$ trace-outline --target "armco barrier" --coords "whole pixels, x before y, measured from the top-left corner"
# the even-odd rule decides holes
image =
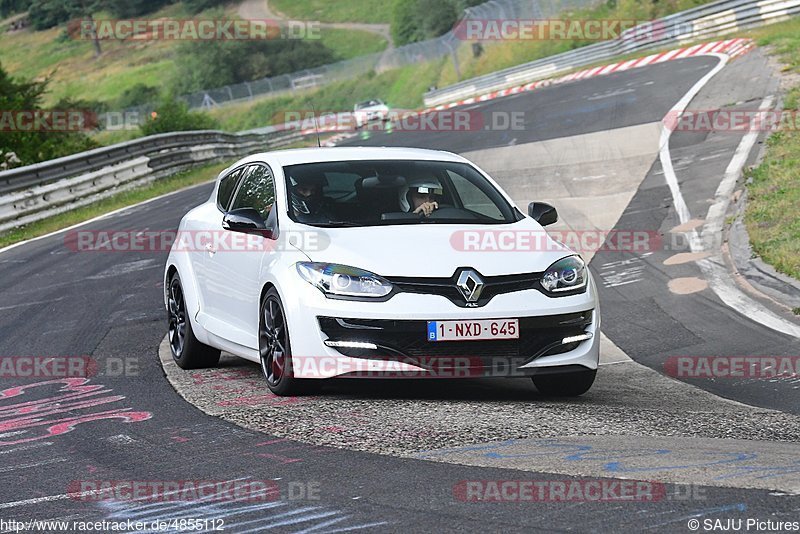
[[[231,134],[215,131],[182,132],[156,135],[97,149],[41,163],[0,172],[0,232],[87,204],[115,193],[197,165],[225,159],[232,159],[256,152],[287,145],[303,137],[303,132],[266,128],[257,133]]]
[[[671,15],[650,23],[626,30],[619,39],[592,44],[567,52],[464,81],[441,89],[427,92],[424,96],[425,106],[432,107],[550,77],[581,67],[604,61],[617,56],[632,54],[640,50],[659,48],[707,39],[741,30],[784,20],[790,16],[800,14],[800,0],[723,0]]]

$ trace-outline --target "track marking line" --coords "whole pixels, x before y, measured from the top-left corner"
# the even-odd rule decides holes
[[[744,316],[766,327],[781,333],[800,338],[800,326],[780,317],[753,299],[744,294],[732,280],[719,250],[706,250],[703,238],[712,238],[721,231],[731,192],[758,136],[759,131],[749,131],[742,139],[735,152],[715,195],[715,201],[709,209],[701,236],[695,230],[685,233],[689,239],[691,252],[714,252],[713,256],[696,262],[708,282],[710,287],[723,303]],[[669,143],[672,130],[662,123],[659,157],[664,176],[671,193],[675,210],[682,225],[686,223],[692,218],[680,188],[671,157]],[[719,58],[719,63],[696,83],[668,112],[667,117],[679,116],[684,112],[691,101],[716,74],[726,66],[731,56],[714,53],[709,55]],[[759,107],[759,111],[771,108],[773,96],[767,96]]]

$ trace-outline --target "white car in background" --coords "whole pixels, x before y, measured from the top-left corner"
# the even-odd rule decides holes
[[[580,256],[549,237],[541,227],[557,220],[556,210],[547,204],[531,203],[525,216],[490,177],[459,155],[431,150],[384,148],[315,148],[269,152],[246,157],[221,173],[208,201],[190,211],[180,222],[179,235],[216,235],[204,246],[173,246],[165,270],[165,302],[168,312],[170,345],[175,362],[184,369],[215,366],[222,350],[260,364],[269,388],[278,395],[292,395],[332,377],[367,376],[529,376],[543,394],[573,396],[586,392],[594,381],[599,359],[600,317],[595,283]],[[453,237],[464,231],[546,236],[535,250],[464,251]],[[246,252],[230,244],[249,242]]]
[[[371,122],[376,121],[386,122],[390,120],[389,112],[389,108],[381,99],[372,99],[366,101],[360,102],[355,105],[353,114],[356,128],[359,129]]]

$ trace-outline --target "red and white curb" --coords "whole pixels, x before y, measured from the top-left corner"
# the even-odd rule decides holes
[[[738,38],[696,45],[691,47],[676,49],[635,59],[592,68],[575,72],[562,77],[539,80],[526,84],[488,93],[483,95],[425,109],[423,113],[433,111],[439,111],[456,107],[495,99],[552,85],[604,75],[668,61],[711,54],[725,54],[732,58],[747,52],[755,45],[751,39],[743,38]]]

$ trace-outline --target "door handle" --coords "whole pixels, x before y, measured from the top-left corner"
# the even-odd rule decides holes
[[[205,249],[211,258],[212,257],[215,255],[216,251],[211,243],[209,243],[205,245]]]

